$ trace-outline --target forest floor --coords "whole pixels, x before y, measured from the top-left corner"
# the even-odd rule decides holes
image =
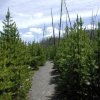
[[[45,65],[41,67],[40,68],[38,71],[37,70],[33,77],[32,82],[32,86],[29,92],[29,100],[51,100],[53,96],[55,93],[55,88],[56,86],[54,78],[56,75],[55,76],[55,71],[53,67],[53,63],[49,61],[47,61]]]

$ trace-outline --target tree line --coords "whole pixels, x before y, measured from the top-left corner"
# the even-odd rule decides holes
[[[94,29],[89,30],[92,32],[88,33],[88,31],[84,28],[83,27],[83,23],[82,19],[77,16],[77,18],[74,24],[69,30],[70,31],[65,31],[64,37],[63,38],[60,42],[56,49],[56,52],[54,58],[54,66],[58,74],[58,79],[57,84],[58,82],[58,88],[57,93],[59,97],[60,98],[64,100],[99,100],[100,98],[100,59],[100,24],[98,21],[98,28],[93,30]]]
[[[9,8],[7,12],[7,13],[3,22],[3,29],[4,30],[0,31],[0,100],[25,100],[27,96],[27,94],[31,85],[31,76],[33,71],[38,69],[38,66],[43,65],[45,62],[46,57],[45,54],[44,47],[38,43],[33,42],[31,43],[27,43],[23,42],[21,38],[20,37],[18,29],[15,22],[13,20],[10,13]]]

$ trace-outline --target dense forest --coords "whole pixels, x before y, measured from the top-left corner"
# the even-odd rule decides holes
[[[13,21],[9,11],[9,8],[7,12],[7,13],[3,22],[3,30],[4,31],[0,32],[0,100],[25,100],[25,98],[28,92],[31,85],[31,76],[35,69],[36,70],[37,70],[39,66],[44,64],[46,57],[44,49],[45,48],[38,43],[32,42],[34,43],[26,43],[22,41],[19,35],[19,31],[18,30],[15,22]]]
[[[80,19],[77,15],[77,18],[74,24],[70,29],[69,27],[69,31],[66,31],[65,29],[64,37],[59,40],[59,38],[56,38],[55,40],[56,42],[54,46],[54,42],[47,43],[52,40],[53,42],[54,40],[54,38],[47,39],[44,41],[44,45],[47,45],[48,43],[48,48],[50,52],[49,55],[49,59],[52,59],[54,63],[55,74],[56,72],[57,74],[56,80],[57,86],[56,94],[58,99],[59,97],[59,100],[99,100],[100,98],[100,24],[98,21],[98,26],[97,28],[93,28],[90,30],[86,30],[86,28],[83,28],[83,22],[81,16]],[[46,44],[45,42],[46,40]]]
[[[63,38],[63,39],[60,43],[58,49],[57,47],[57,52],[55,58],[54,56],[54,61],[55,67],[57,70],[59,74],[59,85],[61,92],[60,90],[60,95],[61,93],[64,99],[64,97],[67,98],[69,100],[99,100],[100,98],[100,91],[99,93],[100,87],[100,71],[99,73],[100,67],[100,46],[100,23],[98,23],[98,28],[93,36],[90,35],[92,34],[87,33],[84,28],[82,28],[82,19],[77,17],[77,19],[73,27],[67,36]]]

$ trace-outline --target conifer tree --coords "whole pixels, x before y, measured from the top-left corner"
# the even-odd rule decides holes
[[[2,50],[4,51],[1,51],[5,54],[3,55],[8,59],[5,61],[5,65],[8,66],[11,64],[12,60],[14,60],[17,54],[15,56],[15,49],[17,49],[17,45],[19,40],[19,33],[16,26],[15,21],[14,23],[11,17],[9,9],[8,8],[7,14],[4,21],[3,22],[4,26],[3,27],[3,32],[1,32],[1,38]]]

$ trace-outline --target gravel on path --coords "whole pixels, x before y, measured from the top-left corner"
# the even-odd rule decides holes
[[[29,92],[29,100],[50,100],[50,97],[54,94],[55,90],[55,84],[51,84],[50,82],[53,76],[51,74],[54,69],[53,68],[53,63],[49,61],[47,61],[45,65],[41,67],[40,68],[34,75],[33,78],[32,82],[32,86]]]

